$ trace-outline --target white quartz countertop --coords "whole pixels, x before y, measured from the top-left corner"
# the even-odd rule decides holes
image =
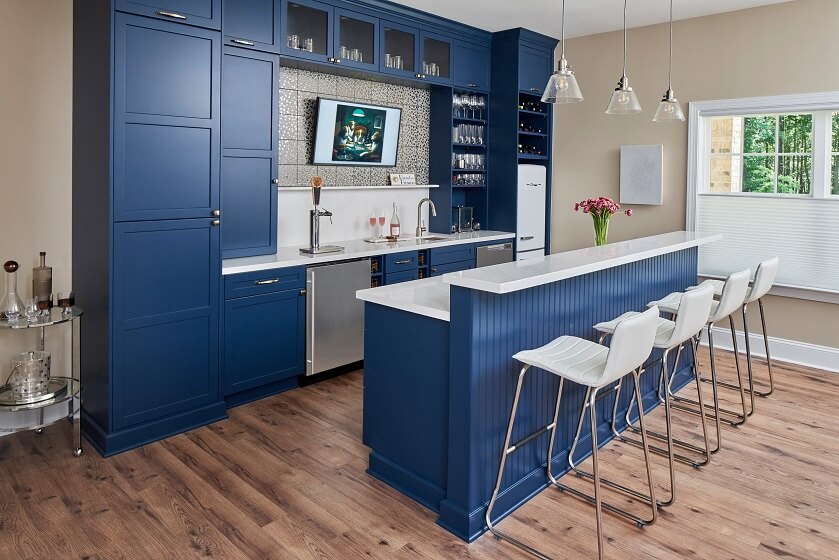
[[[357,298],[363,301],[374,303],[445,321],[450,321],[450,289],[448,284],[444,283],[442,277],[431,277],[424,279],[357,291]]]
[[[326,263],[381,255],[406,251],[440,247],[477,242],[511,240],[515,237],[514,233],[487,230],[446,235],[442,234],[427,234],[445,238],[438,240],[420,240],[412,236],[395,243],[369,243],[363,240],[352,240],[323,242],[323,245],[337,245],[345,247],[342,252],[328,253],[317,255],[303,255],[298,250],[303,246],[280,247],[276,254],[271,255],[223,260],[221,274],[226,275],[275,269],[295,266]]]
[[[722,239],[722,235],[704,235],[693,232],[678,231],[646,237],[600,246],[554,254],[541,258],[514,262],[443,275],[444,282],[456,286],[499,294],[503,294],[530,288],[669,253],[695,247]]]

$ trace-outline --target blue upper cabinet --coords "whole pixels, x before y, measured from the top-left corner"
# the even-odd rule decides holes
[[[415,78],[419,68],[421,69],[419,58],[419,29],[401,25],[385,20],[380,20],[380,61],[379,68],[382,73],[411,78]]]
[[[526,45],[522,45],[519,50],[519,90],[537,95],[542,94],[549,78],[552,73],[552,65],[553,53],[552,49],[537,48]]]
[[[186,24],[199,26],[217,30],[221,28],[221,15],[220,0],[116,0],[115,4],[116,10]],[[242,4],[250,4],[250,1],[243,1]]]
[[[379,56],[379,19],[339,8],[335,8],[334,21],[336,27],[333,56],[335,63],[349,67],[367,70],[377,71],[380,65]]]
[[[220,269],[218,229],[210,218],[121,223],[114,226],[113,256],[113,389],[113,428],[118,430],[211,405],[220,401],[219,372],[219,321],[218,312]]]
[[[269,52],[279,53],[282,45],[281,14],[282,9],[281,0],[223,0],[223,32],[225,45],[235,46]]]
[[[446,85],[452,84],[453,54],[453,48],[454,40],[448,37],[433,33],[420,31],[420,64],[415,77],[428,82]]]
[[[147,18],[118,14],[115,21],[114,40],[114,191],[113,208],[115,221],[209,217],[218,207],[220,140],[220,42],[219,33]]]
[[[331,64],[334,60],[334,8],[330,5],[312,0],[282,0],[282,45],[281,52],[285,55]]]
[[[455,44],[454,59],[454,68],[453,77],[455,86],[483,91],[490,91],[491,52],[489,47],[459,41]]]

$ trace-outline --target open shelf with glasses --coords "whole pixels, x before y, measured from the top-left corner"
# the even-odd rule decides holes
[[[10,384],[0,386],[0,435],[31,430],[41,433],[43,428],[63,420],[69,421],[73,426],[73,441],[72,448],[74,456],[79,457],[82,453],[80,424],[81,394],[80,368],[78,355],[79,319],[83,313],[82,309],[76,306],[64,308],[52,308],[31,319],[21,317],[14,320],[0,319],[0,330],[6,329],[11,330],[40,329],[39,349],[44,352],[46,327],[70,323],[70,334],[71,362],[68,376],[50,376],[47,388],[40,393],[19,398]]]
[[[437,208],[437,216],[431,218],[431,230],[438,233],[449,233],[453,231],[452,210],[460,206],[473,208],[473,222],[486,227],[488,208],[488,190],[490,166],[488,161],[489,99],[487,94],[455,88],[434,88],[431,97],[432,127],[431,134],[432,146],[430,166],[431,177],[442,186],[431,194]],[[449,166],[446,157],[451,161]]]

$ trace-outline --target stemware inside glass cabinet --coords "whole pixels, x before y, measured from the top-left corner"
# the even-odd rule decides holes
[[[329,12],[300,4],[289,3],[287,13],[287,39],[289,48],[327,55],[329,18]]]

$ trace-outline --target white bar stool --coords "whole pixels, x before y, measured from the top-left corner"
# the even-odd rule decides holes
[[[773,257],[762,262],[758,265],[752,285],[748,291],[742,309],[745,341],[746,347],[749,387],[746,391],[750,394],[751,402],[750,416],[754,411],[755,403],[754,394],[765,398],[774,392],[774,384],[771,359],[766,328],[765,313],[762,298],[767,294],[774,284],[779,266],[779,257]],[[753,366],[747,315],[747,306],[756,301],[758,303],[768,371],[769,390],[764,392],[755,390],[754,383]],[[713,286],[716,296],[720,296],[724,282],[720,280],[706,280],[699,286],[709,284]],[[733,384],[722,382],[717,382],[722,386],[730,388],[737,388]]]
[[[545,554],[500,531],[493,526],[491,514],[500,489],[507,456],[546,431],[550,432],[546,473],[551,482],[559,488],[594,504],[596,512],[598,547],[598,558],[603,559],[602,508],[628,518],[641,527],[654,522],[657,517],[656,501],[640,395],[639,370],[651,352],[659,319],[658,309],[654,307],[645,312],[623,321],[615,328],[611,348],[586,340],[571,336],[563,336],[540,348],[517,353],[514,358],[524,364],[519,375],[507,429],[495,486],[485,516],[488,528],[494,535],[543,560],[551,560]],[[641,431],[650,496],[640,494],[651,507],[652,519],[642,519],[601,500],[601,479],[599,474],[597,432],[596,403],[598,392],[631,372],[633,376],[635,392],[638,397]],[[586,397],[581,412],[581,419],[588,407],[591,425],[593,474],[587,474],[593,480],[594,492],[592,496],[561,484],[552,473],[551,458],[565,379],[586,387]],[[530,367],[539,368],[560,377],[555,410],[551,423],[511,445],[510,441],[524,378]],[[579,426],[574,445],[579,435]]]
[[[659,318],[653,348],[663,350],[660,382],[668,385],[664,392],[666,435],[662,439],[667,442],[667,450],[651,446],[650,451],[668,457],[670,476],[670,498],[665,501],[659,501],[658,505],[662,507],[671,505],[676,499],[675,469],[674,465],[676,458],[672,428],[669,383],[671,377],[668,372],[670,352],[677,349],[677,355],[673,373],[678,366],[678,357],[684,344],[688,343],[694,349],[693,342],[695,337],[699,335],[707,323],[710,316],[714,292],[713,286],[707,285],[682,294],[676,321]],[[705,445],[703,462],[698,462],[680,454],[679,459],[697,468],[710,462],[711,453],[706,423],[703,415],[701,422]],[[613,333],[620,322],[630,317],[638,316],[638,312],[628,312],[613,320],[597,324],[593,327],[603,334],[601,340],[606,336]],[[622,441],[641,447],[644,443],[636,439],[627,437],[616,430],[616,417],[622,382],[620,381],[613,409],[612,426],[613,434]],[[704,411],[700,379],[694,355],[693,370],[699,401]],[[627,427],[633,427],[628,419],[635,398],[633,397],[627,411]]]
[[[734,337],[734,353],[742,407],[742,413],[720,408],[713,338],[713,327],[716,322],[728,318],[733,337],[735,332],[732,314],[739,309],[745,299],[750,275],[749,269],[730,275],[725,281],[719,301],[714,301],[711,306],[711,312],[706,325],[709,343],[712,388],[714,402],[713,407],[703,405],[697,400],[690,399],[670,393],[670,397],[678,403],[685,403],[700,407],[696,408],[682,404],[674,404],[673,408],[694,414],[704,415],[714,420],[717,439],[715,448],[711,450],[712,454],[718,452],[721,446],[721,423],[724,422],[734,426],[744,423],[747,417],[746,401],[739,361],[736,337]],[[684,294],[680,292],[674,292],[662,299],[648,304],[677,316],[681,300]],[[713,415],[704,411],[709,408],[713,408]],[[722,418],[722,413],[735,418]],[[694,358],[696,354],[696,346],[694,346]]]

